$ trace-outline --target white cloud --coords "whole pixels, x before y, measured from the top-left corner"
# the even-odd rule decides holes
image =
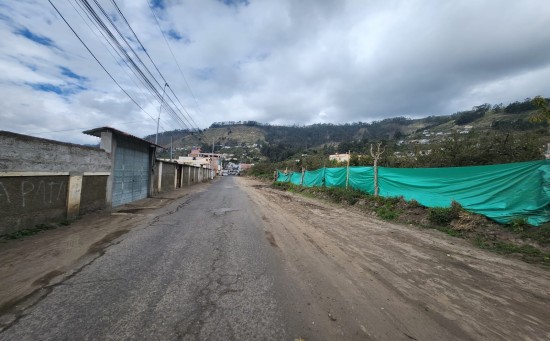
[[[490,0],[470,2],[425,0],[411,1],[278,1],[260,0],[228,5],[216,0],[163,1],[163,9],[156,9],[163,30],[172,32],[170,45],[195,95],[191,94],[160,33],[146,1],[120,1],[118,4],[167,81],[202,129],[215,121],[244,120],[286,124],[364,121],[399,115],[421,115],[448,114],[483,103],[506,103],[537,95],[549,95],[550,42],[550,3],[544,0],[528,0],[520,2]],[[102,63],[153,118],[142,112],[116,85],[89,54],[47,2],[28,0],[0,4],[0,80],[4,109],[0,112],[1,128],[22,133],[111,125],[139,136],[154,133],[159,104],[133,75],[119,66],[109,52],[110,47],[95,35],[75,9],[85,16],[75,2],[53,1]],[[90,138],[77,131],[50,133],[47,137],[68,141],[89,143]],[[23,29],[52,42],[54,47],[38,43],[19,33]],[[160,121],[165,129],[181,128],[164,112]],[[163,83],[145,54],[139,54],[159,81]],[[116,18],[111,1],[99,2]],[[71,78],[64,73],[62,67],[86,79]],[[49,92],[33,84],[52,85]]]

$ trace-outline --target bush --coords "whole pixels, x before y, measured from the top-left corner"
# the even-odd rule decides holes
[[[522,217],[517,217],[513,219],[509,222],[509,224],[515,232],[521,232],[525,230],[529,225],[526,218]]]
[[[432,223],[438,225],[448,225],[454,218],[452,215],[452,211],[450,208],[438,207],[428,208],[428,220]]]
[[[327,195],[329,199],[335,202],[341,203],[346,202],[351,205],[353,205],[358,202],[361,198],[365,197],[366,194],[354,189],[336,188],[325,188],[324,191]]]
[[[411,208],[419,208],[423,207],[419,202],[414,199],[411,199],[411,200],[407,202],[408,207]]]
[[[463,209],[461,205],[457,202],[453,201],[450,207],[447,208],[443,207],[434,207],[428,209],[428,220],[432,223],[438,225],[446,225],[450,224],[453,220],[458,218],[460,213]]]
[[[394,220],[398,218],[399,216],[399,212],[393,208],[394,207],[390,204],[386,204],[386,205],[379,207],[375,210],[378,217],[385,220]]]
[[[481,111],[466,111],[468,112],[463,112],[459,114],[457,118],[455,119],[455,123],[458,125],[464,125],[472,122],[484,116],[485,112]]]
[[[254,176],[263,178],[268,179],[273,179],[275,169],[274,165],[267,163],[259,163],[261,164],[256,164],[251,168],[246,171],[245,174],[249,176]]]
[[[291,184],[286,182],[273,182],[272,186],[285,190],[289,189]]]

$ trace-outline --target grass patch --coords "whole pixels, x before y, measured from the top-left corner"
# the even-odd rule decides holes
[[[460,213],[463,209],[457,201],[453,201],[450,207],[438,207],[428,208],[428,220],[432,223],[436,225],[441,225],[445,226],[450,224],[454,220],[458,218]]]
[[[273,181],[272,186],[276,188],[281,189],[287,190],[288,189],[292,186],[294,186],[290,183],[286,182],[274,182]]]
[[[419,202],[414,199],[413,199],[409,201],[408,200],[407,204],[409,208],[421,208],[423,207]]]
[[[381,206],[375,209],[377,216],[384,220],[396,220],[399,216],[399,211],[394,208],[391,204],[386,204],[383,206]]]
[[[324,192],[325,192],[332,201],[341,203],[344,202],[350,205],[355,205],[359,200],[367,197],[368,195],[360,191],[352,189],[338,188],[325,188]]]
[[[455,218],[453,212],[451,208],[439,207],[428,208],[428,220],[432,223],[438,225],[447,225],[451,223]]]
[[[253,176],[261,180],[273,180],[273,174],[269,174],[263,173],[261,174],[254,174]]]
[[[509,224],[512,229],[517,232],[521,232],[525,230],[529,225],[526,218],[522,217],[519,217],[512,219]]]
[[[550,253],[546,251],[546,246],[550,245],[550,223],[536,227],[529,225],[525,219],[521,218],[512,220],[508,225],[498,224],[482,216],[467,211],[458,203],[453,201],[449,207],[438,207],[428,208],[423,206],[415,200],[407,201],[402,197],[377,197],[354,189],[315,187],[307,188],[283,182],[273,182],[273,188],[289,191],[311,198],[323,199],[340,204],[353,205],[365,211],[373,213],[382,220],[393,221],[397,223],[409,224],[438,230],[450,236],[465,239],[469,241],[480,248],[504,255],[518,255],[525,262],[541,264],[550,266]],[[524,242],[517,240],[524,238]]]
[[[475,244],[479,247],[483,249],[489,250],[499,254],[509,255],[514,254],[520,255],[522,260],[531,263],[538,263],[550,266],[550,254],[542,251],[530,245],[518,245],[510,243],[499,241],[489,241],[482,238],[478,236],[475,240]]]
[[[516,234],[522,239],[527,239],[535,241],[542,246],[546,246],[550,245],[550,222],[537,227],[530,225],[524,220],[518,220],[514,219],[508,224],[504,226],[506,228],[515,234]]]
[[[49,230],[55,229],[60,226],[68,226],[71,222],[67,220],[63,220],[57,224],[52,223],[48,224],[39,224],[32,228],[24,229],[10,233],[6,234],[0,236],[0,239],[9,240],[14,240],[22,238],[29,236],[35,235],[44,231]]]
[[[39,224],[32,228],[20,230],[15,232],[2,235],[2,238],[6,239],[11,240],[19,239],[24,237],[34,235],[46,230],[50,230],[56,228],[56,226],[51,224]]]
[[[453,228],[441,226],[435,226],[437,227],[433,227],[437,230],[447,234],[453,237],[463,238],[464,237],[464,233]]]

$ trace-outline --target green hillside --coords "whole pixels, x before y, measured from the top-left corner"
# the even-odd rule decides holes
[[[159,144],[169,148],[172,136],[174,156],[186,155],[193,146],[199,146],[206,151],[211,151],[213,144],[215,152],[227,153],[238,162],[281,161],[298,158],[303,154],[324,154],[349,152],[366,155],[371,144],[381,140],[388,149],[386,164],[398,166],[437,166],[453,163],[457,165],[520,161],[541,158],[544,145],[550,142],[550,136],[547,122],[533,123],[529,119],[537,109],[529,98],[524,101],[511,103],[506,106],[483,104],[451,115],[433,116],[417,119],[398,117],[368,123],[362,122],[339,124],[315,124],[307,126],[277,126],[250,121],[238,122],[215,122],[201,133],[182,130],[169,131],[159,135]],[[452,147],[456,149],[455,154],[462,150],[466,153],[460,157],[455,155],[451,160],[436,162],[427,159],[451,155],[448,149]],[[478,155],[478,160],[472,152],[486,151]],[[154,135],[145,138],[154,142]],[[394,160],[390,160],[390,151]]]

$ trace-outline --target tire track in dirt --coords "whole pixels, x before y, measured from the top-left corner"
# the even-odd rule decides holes
[[[339,310],[338,320],[329,323],[325,334],[342,337],[341,332],[353,340],[358,337],[389,339],[524,339],[543,340],[550,339],[550,326],[546,323],[550,301],[550,273],[547,269],[477,249],[464,240],[453,238],[436,231],[388,223],[352,209],[345,209],[340,206],[269,188],[249,179],[241,179],[240,183],[258,205],[260,212],[269,219],[264,220],[277,242],[290,272],[302,283],[303,295],[317,297],[318,302],[312,303],[318,311]]]

